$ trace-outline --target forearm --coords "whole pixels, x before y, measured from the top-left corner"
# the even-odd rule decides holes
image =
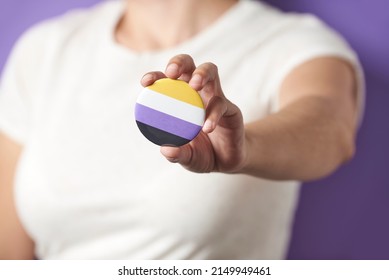
[[[299,180],[306,181],[320,178],[332,172],[342,163],[350,159],[354,152],[354,128],[340,119],[333,108],[338,105],[333,104],[334,100],[313,96],[300,99],[286,107],[279,112],[271,115],[259,121],[246,125],[246,140],[247,158],[245,166],[241,171],[243,173],[266,178],[280,180]]]
[[[343,162],[349,159],[354,154],[354,146],[357,84],[353,69],[347,62],[331,57],[314,59],[301,65],[288,74],[278,89],[280,111],[256,122],[245,125],[240,108],[227,99],[221,87],[217,66],[211,63],[205,63],[196,67],[192,58],[187,55],[179,55],[170,59],[166,72],[167,77],[174,79],[184,78],[194,90],[198,91],[206,107],[206,121],[200,134],[188,144],[180,147],[162,147],[161,152],[170,162],[178,163],[190,171],[201,173],[215,172],[248,174],[253,176],[278,180],[313,180],[324,176],[332,172]],[[147,86],[166,75],[161,72],[149,72],[142,80],[142,85]]]
[[[33,249],[33,245],[31,240],[23,233],[22,234],[19,228],[19,225],[12,225],[11,223],[7,223],[7,218],[3,212],[0,216],[1,221],[0,226],[0,260],[25,260],[34,259]]]
[[[22,147],[4,135],[0,133],[0,259],[33,259],[34,257],[33,242],[24,230],[18,217],[14,200],[14,191],[13,187],[14,183],[14,176],[18,159],[21,153]]]

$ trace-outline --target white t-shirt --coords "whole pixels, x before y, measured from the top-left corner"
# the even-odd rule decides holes
[[[349,61],[359,69],[356,57],[343,40],[311,15],[286,14],[259,2],[240,1],[206,30],[174,48],[161,51],[136,53],[119,45],[113,40],[113,30],[124,9],[123,2],[109,0],[87,10],[73,11],[59,18],[45,22],[29,30],[18,42],[3,73],[0,91],[0,129],[15,140],[23,144],[24,148],[16,173],[15,196],[18,213],[25,228],[35,242],[37,258],[44,259],[281,259],[286,255],[300,183],[293,181],[276,182],[243,175],[207,174],[194,174],[175,164],[171,164],[160,155],[159,148],[145,139],[138,130],[134,117],[134,105],[141,90],[140,79],[145,72],[164,69],[169,59],[178,53],[189,53],[198,65],[209,60],[218,65],[223,88],[227,97],[241,108],[246,122],[260,119],[277,110],[277,93],[282,80],[294,68],[304,62],[318,56],[337,56]]]

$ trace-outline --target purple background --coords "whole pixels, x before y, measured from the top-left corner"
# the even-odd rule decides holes
[[[268,0],[266,1],[287,10],[314,13],[344,35],[358,53],[366,72],[367,90],[367,99],[365,117],[358,138],[358,150],[355,159],[328,178],[314,183],[305,184],[302,191],[300,204],[298,209],[288,259],[389,259],[389,151],[388,147],[389,141],[389,75],[389,2],[385,0],[338,0],[334,1],[322,0]],[[43,19],[60,14],[71,8],[92,5],[100,0],[0,0],[0,71],[3,66],[15,40],[29,26]]]

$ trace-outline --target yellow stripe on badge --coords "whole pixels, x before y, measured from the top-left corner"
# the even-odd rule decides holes
[[[198,93],[192,88],[184,81],[180,80],[176,80],[168,78],[164,78],[156,81],[155,83],[148,87],[149,89],[162,94],[200,108],[204,108],[202,100]]]

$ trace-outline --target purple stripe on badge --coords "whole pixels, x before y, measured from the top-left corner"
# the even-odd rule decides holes
[[[137,103],[135,107],[135,116],[136,120],[143,123],[154,127],[178,136],[191,140],[197,136],[201,129],[201,126],[200,126],[172,116],[153,109],[143,105]]]

